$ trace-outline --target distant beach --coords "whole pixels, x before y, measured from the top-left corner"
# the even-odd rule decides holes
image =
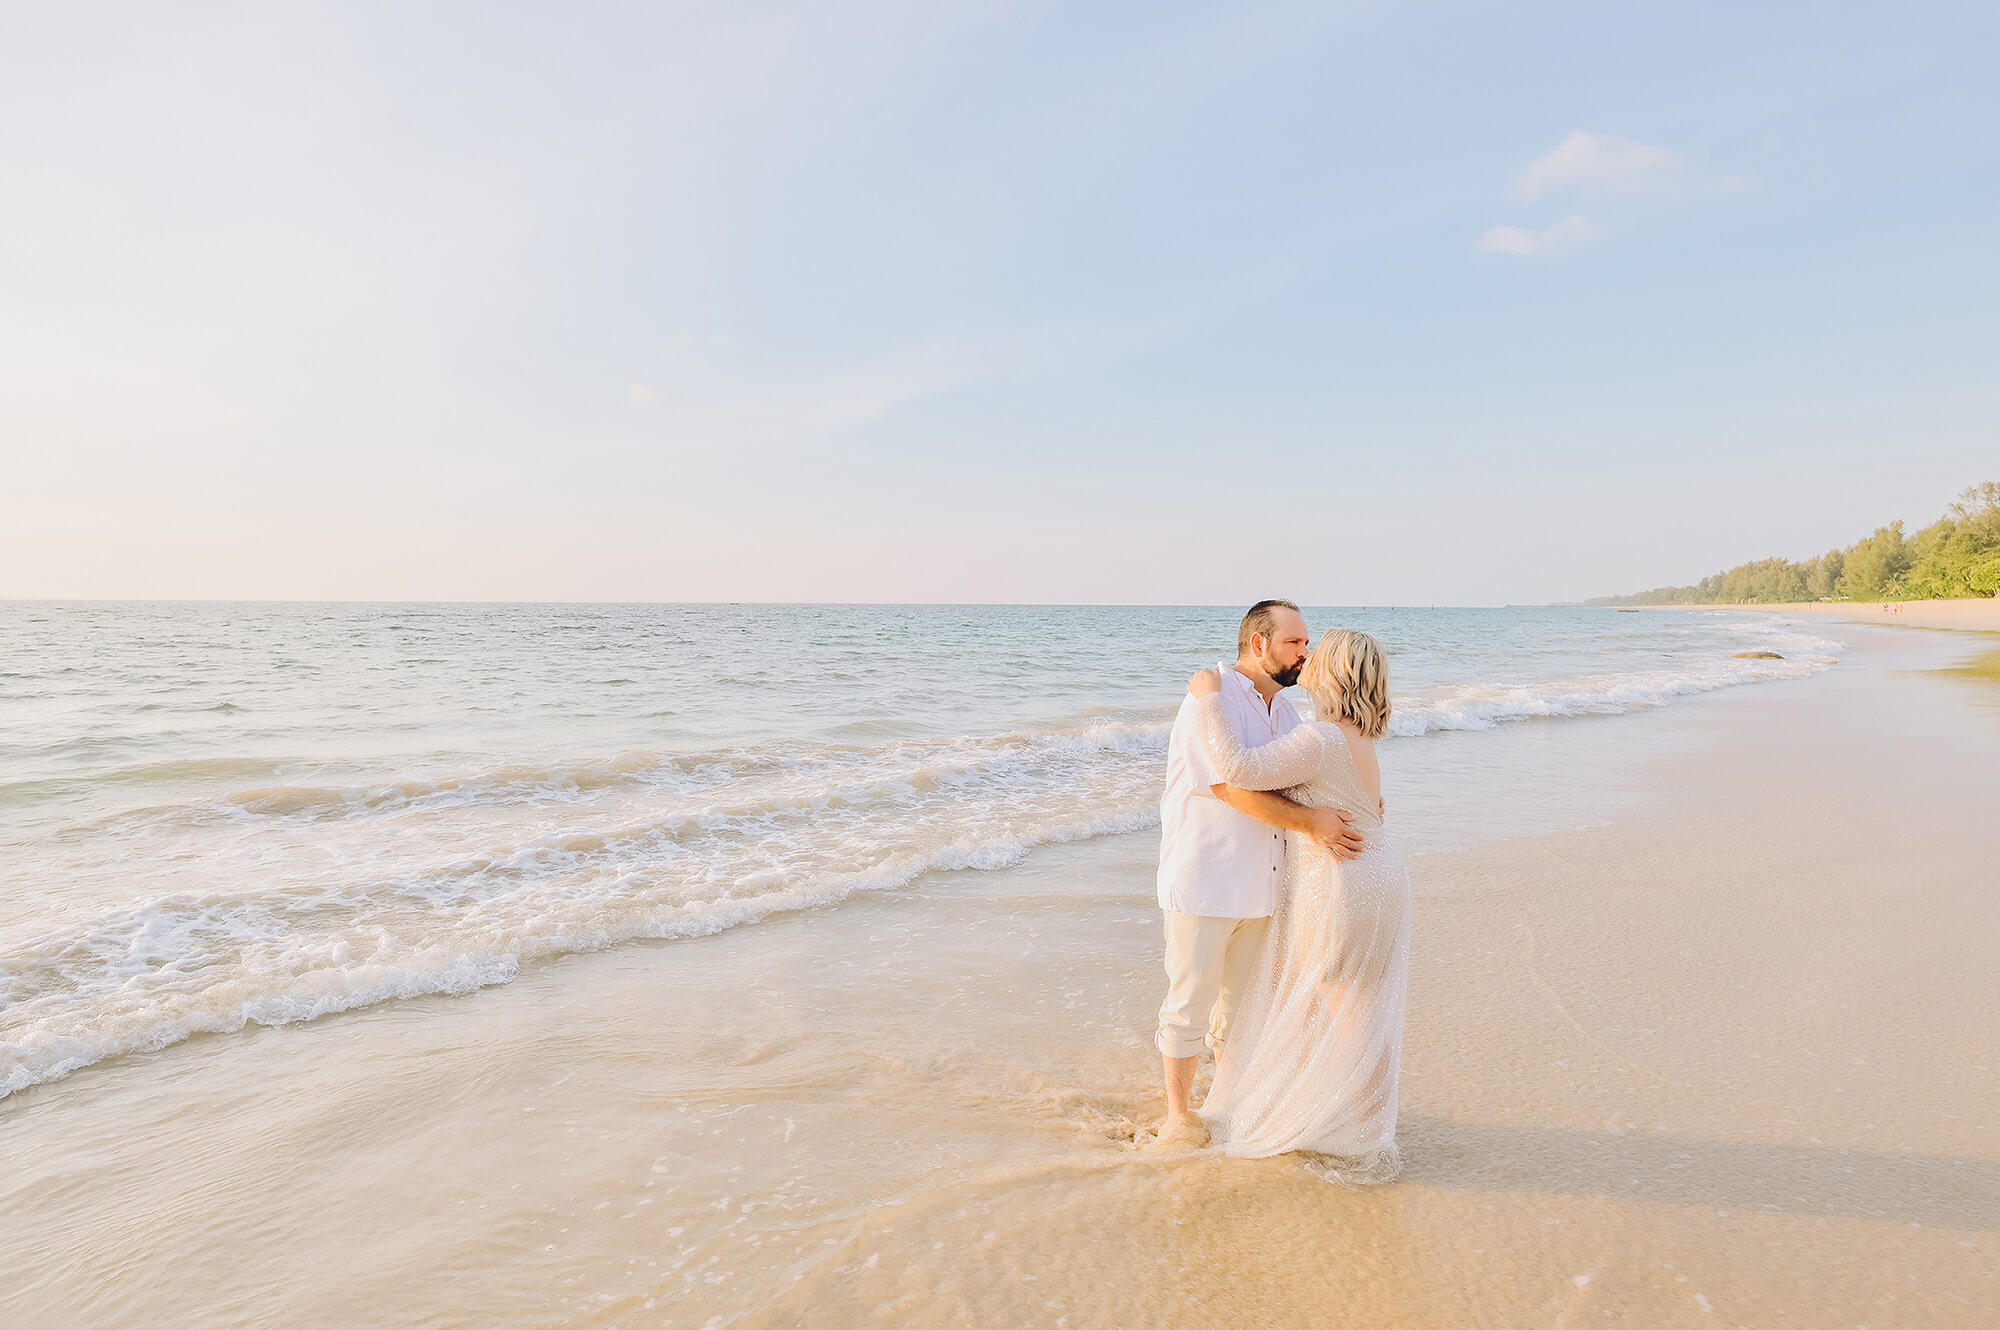
[[[903,724],[864,701],[926,686],[912,673],[864,679],[894,615],[814,629],[860,643],[817,670],[862,681],[823,717],[798,709],[753,742],[770,709],[746,699],[726,772],[688,758],[502,766],[489,786],[434,777],[409,751],[464,737],[344,738],[339,763],[401,766],[407,782],[181,771],[91,788],[82,768],[14,791],[11,866],[30,851],[73,866],[91,896],[36,878],[37,921],[12,915],[10,974],[45,935],[69,947],[72,985],[98,939],[135,958],[182,943],[201,954],[136,970],[100,995],[107,1029],[140,1029],[121,1001],[263,1002],[251,985],[398,983],[312,935],[361,903],[374,859],[397,868],[362,926],[399,930],[414,974],[446,974],[538,903],[567,939],[479,991],[375,1001],[316,1019],[215,1026],[26,1085],[0,1100],[0,1318],[13,1330],[137,1324],[334,1327],[1373,1325],[1418,1328],[1579,1325],[1986,1328],[2000,1316],[2000,1145],[1992,1119],[2000,1045],[1987,1014],[2000,1008],[2000,830],[1985,813],[2000,741],[2000,684],[1954,674],[1982,640],[1760,616],[1456,611],[1367,623],[1401,652],[1411,713],[1451,722],[1383,746],[1392,827],[1416,848],[1417,919],[1403,1111],[1404,1181],[1366,1194],[1329,1186],[1293,1161],[1158,1155],[1137,1145],[1162,1108],[1149,1036],[1160,989],[1148,705],[1121,680],[1050,680],[1029,637],[978,650],[997,633],[1067,633],[1066,621],[933,609],[981,664],[959,690],[982,726],[1073,684],[1120,709],[1041,738],[1025,723],[896,769],[888,753],[937,740],[832,731]],[[594,896],[646,847],[653,892],[700,849],[692,876],[844,863],[811,829],[829,819],[884,864],[878,882],[710,926],[723,906],[676,907],[688,930],[605,944],[642,882]],[[1032,836],[977,784],[990,763],[1041,763],[1091,796]],[[169,835],[211,847],[175,870],[186,896],[118,902],[118,849]],[[844,764],[853,807],[746,802],[747,782],[786,778],[772,743],[798,761]],[[993,849],[967,844],[899,877],[903,799],[949,848],[955,808],[992,821]],[[1171,703],[1174,667],[1215,654],[1201,610],[1131,620],[1186,651],[1132,673]],[[613,725],[621,672],[580,647],[573,732]],[[186,748],[202,716],[281,729],[274,694],[219,714],[197,693],[158,742]],[[573,632],[654,651],[671,622],[614,616]],[[1442,676],[1504,665],[1461,652],[1507,633],[1512,689]],[[321,894],[269,938],[279,870]],[[400,657],[394,618],[327,628]],[[661,821],[699,795],[678,840],[634,822],[634,799]],[[569,618],[549,612],[501,628],[556,637]],[[201,867],[266,875],[201,894]],[[205,791],[255,778],[268,793],[234,805]],[[758,827],[795,838],[793,859],[754,849]],[[477,622],[453,611],[424,630],[438,644]],[[514,852],[477,858],[461,842],[473,832]],[[461,876],[415,894],[432,859]],[[220,963],[234,991],[199,988]],[[1762,642],[1787,660],[1735,659]],[[805,879],[737,888],[806,892]]]
[[[1849,622],[1938,629],[2000,632],[2000,598],[1869,602],[1814,602],[1764,605],[1746,604],[1687,607],[1733,612],[1805,616]]]

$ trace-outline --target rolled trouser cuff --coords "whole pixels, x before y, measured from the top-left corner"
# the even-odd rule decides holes
[[[1217,1048],[1225,1038],[1235,997],[1240,995],[1246,964],[1253,960],[1266,920],[1187,915],[1169,911],[1165,915],[1164,964],[1169,989],[1158,1013],[1155,1044],[1166,1058],[1198,1057],[1204,1048]]]

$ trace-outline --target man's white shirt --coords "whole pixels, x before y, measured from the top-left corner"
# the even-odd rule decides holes
[[[1210,787],[1220,782],[1201,732],[1194,696],[1185,696],[1170,735],[1165,786],[1161,802],[1162,838],[1157,896],[1161,909],[1183,914],[1236,918],[1263,918],[1273,913],[1282,879],[1285,853],[1284,832],[1238,812],[1216,797]],[[1302,722],[1288,700],[1279,694],[1268,708],[1252,682],[1228,664],[1221,664],[1221,693],[1228,719],[1245,746],[1255,748],[1279,738]]]

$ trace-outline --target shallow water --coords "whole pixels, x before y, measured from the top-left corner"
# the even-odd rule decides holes
[[[1237,610],[1028,607],[88,604],[5,603],[0,614],[0,1095],[194,1034],[305,1020],[373,1003],[505,984],[537,960],[645,939],[705,936],[874,891],[905,891],[929,872],[1014,865],[1031,849],[1153,826],[1168,723],[1187,672],[1230,652]],[[1579,727],[1718,689],[1802,677],[1829,666],[1840,648],[1825,634],[1753,616],[1565,610],[1310,610],[1309,623],[1373,630],[1392,651],[1398,837],[1418,852],[1600,820],[1618,806],[1618,740]]]

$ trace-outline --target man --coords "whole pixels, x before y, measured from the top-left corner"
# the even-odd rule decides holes
[[[1361,852],[1362,838],[1346,826],[1349,816],[1332,808],[1306,809],[1274,792],[1242,790],[1218,781],[1198,722],[1196,698],[1185,697],[1171,733],[1161,813],[1162,835],[1157,899],[1165,914],[1165,965],[1170,987],[1159,1014],[1156,1044],[1163,1058],[1167,1113],[1157,1140],[1198,1149],[1209,1134],[1188,1103],[1202,1046],[1221,1054],[1231,1018],[1253,974],[1257,953],[1284,878],[1285,830],[1307,835],[1344,860]],[[1280,690],[1295,683],[1309,650],[1307,627],[1297,606],[1286,600],[1264,600],[1250,608],[1240,624],[1235,666],[1221,665],[1225,709],[1243,744],[1253,748],[1276,739],[1301,722]]]

